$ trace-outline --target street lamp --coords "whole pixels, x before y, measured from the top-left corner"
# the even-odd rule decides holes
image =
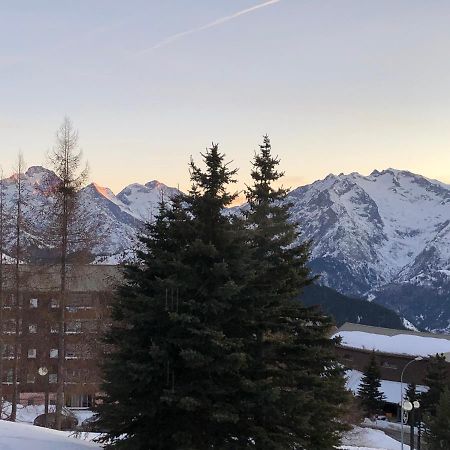
[[[48,418],[49,400],[49,396],[48,379],[47,374],[48,376],[48,368],[45,366],[43,366],[38,368],[38,374],[41,376],[44,381],[45,386],[44,399],[44,426],[48,428]]]
[[[423,360],[423,357],[419,356],[414,359],[408,362],[404,367],[401,373],[401,395],[400,399],[401,411],[401,418],[400,416],[401,424],[401,450],[405,449],[404,448],[404,425],[403,421],[404,411],[409,411],[413,409],[414,405],[409,402],[408,400],[404,401],[403,398],[403,376],[405,371],[408,366],[416,361],[420,361]]]
[[[404,411],[411,412],[411,417],[410,421],[411,425],[410,438],[410,446],[411,450],[415,449],[414,448],[414,441],[415,411],[420,408],[420,403],[416,400],[412,402],[406,399],[403,403],[403,407]],[[403,419],[402,422],[403,424]]]

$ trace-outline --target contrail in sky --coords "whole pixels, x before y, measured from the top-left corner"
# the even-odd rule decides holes
[[[237,12],[227,16],[222,17],[202,26],[181,32],[170,36],[166,38],[155,44],[151,47],[140,51],[139,54],[141,54],[166,46],[188,35],[192,34],[208,29],[212,28],[239,17],[245,15],[262,8],[281,2],[281,0],[269,0],[254,6]]]

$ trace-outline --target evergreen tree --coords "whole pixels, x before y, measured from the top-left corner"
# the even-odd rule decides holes
[[[448,371],[448,364],[444,355],[442,354],[437,354],[431,358],[430,357],[426,375],[424,379],[424,384],[430,389],[421,395],[420,401],[423,412],[428,414],[435,415],[436,411],[436,406],[438,403],[440,397],[446,386],[449,386]]]
[[[405,402],[407,400],[412,403],[417,400],[420,404],[420,395],[417,391],[417,387],[415,383],[410,383],[407,387],[404,398]],[[411,426],[416,425],[418,421],[418,412],[414,408],[409,415],[408,418],[408,424]]]
[[[250,317],[248,329],[252,331],[252,338],[248,341],[250,360],[246,372],[251,382],[244,404],[249,423],[245,424],[255,442],[255,448],[273,449],[312,448],[317,450],[328,449],[339,442],[339,433],[343,428],[338,419],[342,413],[347,399],[342,372],[334,357],[334,342],[328,338],[332,324],[329,318],[322,315],[316,309],[303,307],[296,297],[301,289],[313,281],[306,263],[309,256],[309,243],[298,244],[298,224],[290,221],[290,204],[286,201],[287,189],[273,186],[284,174],[278,171],[279,159],[272,156],[270,140],[266,135],[264,141],[254,159],[252,173],[253,185],[247,188],[248,209],[246,213],[256,275],[249,286],[248,295]]]
[[[364,409],[369,416],[372,416],[379,412],[385,399],[384,393],[380,391],[381,384],[380,371],[375,357],[375,353],[373,351],[369,364],[365,370],[358,391],[358,396]]]
[[[107,448],[134,449],[167,449],[161,443],[164,428],[174,426],[171,418],[164,425],[165,401],[170,395],[172,384],[172,368],[170,364],[170,350],[166,336],[171,327],[170,314],[176,301],[176,276],[180,261],[179,255],[183,240],[178,234],[180,227],[184,227],[186,222],[183,209],[178,206],[171,209],[162,201],[154,224],[149,222],[140,238],[141,245],[137,253],[137,263],[124,266],[124,284],[119,287],[112,311],[112,323],[106,335],[106,351],[103,361],[104,382],[103,389],[105,395],[98,409],[100,429],[111,430],[102,440],[108,443]]]
[[[144,248],[138,253],[139,263],[125,268],[125,283],[119,291],[113,310],[114,325],[107,334],[107,343],[111,346],[104,363],[104,402],[98,409],[102,426],[110,431],[103,439],[108,448],[127,449],[179,449],[244,448],[250,444],[239,430],[240,399],[248,382],[240,376],[240,370],[246,363],[240,321],[245,306],[240,303],[240,293],[247,283],[249,271],[244,229],[241,222],[223,214],[223,210],[234,198],[227,190],[227,185],[233,181],[235,171],[229,169],[217,147],[213,145],[204,156],[206,170],[202,170],[191,161],[192,188],[189,195],[174,199],[170,208],[163,204],[154,224],[148,224],[146,236],[140,238]]]
[[[445,387],[441,394],[435,409],[435,416],[427,415],[426,424],[427,429],[426,436],[427,448],[430,450],[448,450],[450,447],[450,391],[449,387]]]
[[[417,400],[419,400],[420,396],[418,392],[417,391],[417,387],[415,383],[411,383],[409,384],[408,384],[405,392],[405,396],[404,400],[409,400],[407,401],[413,402]]]
[[[112,315],[114,322],[106,338],[109,347],[104,364],[104,400],[98,410],[101,426],[109,431],[102,439],[110,449],[159,449],[164,450],[243,449],[247,448],[327,450],[339,442],[339,433],[343,426],[338,419],[347,398],[341,369],[335,362],[334,342],[327,338],[332,322],[314,309],[304,307],[294,298],[302,286],[312,282],[306,265],[309,251],[308,244],[295,245],[298,235],[296,225],[289,223],[288,208],[281,204],[286,194],[283,189],[266,201],[260,191],[251,198],[248,220],[223,213],[235,197],[226,188],[234,179],[235,171],[229,168],[217,146],[213,145],[203,156],[206,168],[202,169],[191,162],[190,168],[192,184],[189,194],[173,199],[170,207],[162,202],[156,221],[147,225],[137,263],[125,267],[125,284],[119,289]],[[254,179],[267,161],[266,153],[254,166]],[[257,210],[260,203],[266,211]]]
[[[423,411],[434,416],[436,412],[436,406],[438,403],[440,397],[446,386],[449,386],[448,371],[448,364],[443,354],[437,354],[430,358],[427,368],[427,372],[423,381],[425,385],[429,387],[428,391],[421,394],[420,402]]]

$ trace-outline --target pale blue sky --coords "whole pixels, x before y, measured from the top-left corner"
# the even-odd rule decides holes
[[[265,0],[126,0],[44,0],[38,1],[0,0],[0,163],[8,173],[20,148],[28,164],[43,164],[45,152],[51,147],[55,130],[67,113],[79,130],[82,147],[91,167],[91,179],[118,191],[127,184],[155,179],[184,188],[188,185],[187,163],[191,154],[198,160],[198,154],[212,141],[219,141],[222,150],[241,168],[240,187],[248,179],[249,161],[263,134],[268,133],[286,171],[286,185],[294,186],[333,173],[357,171],[364,173],[388,167],[407,169],[450,182],[450,5],[449,1],[381,0],[273,0],[263,7],[244,11],[262,4]]]

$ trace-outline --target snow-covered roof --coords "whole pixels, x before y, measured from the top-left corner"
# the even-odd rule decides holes
[[[401,383],[399,382],[385,380],[381,380],[381,384],[380,391],[384,393],[387,402],[394,403],[399,403],[401,398],[403,398],[405,393],[408,386],[406,383],[403,383],[403,388],[401,391]],[[363,375],[362,372],[355,370],[350,370],[346,372],[346,385],[347,389],[351,390],[355,394],[356,394],[361,383],[361,379]],[[425,392],[429,389],[427,387],[419,384],[416,388],[417,392]]]
[[[347,347],[368,350],[372,350],[385,353],[413,356],[419,356],[426,357],[437,353],[450,354],[450,336],[426,333],[422,333],[406,330],[396,330],[374,327],[351,324],[344,324],[332,337],[342,337],[341,345]]]

